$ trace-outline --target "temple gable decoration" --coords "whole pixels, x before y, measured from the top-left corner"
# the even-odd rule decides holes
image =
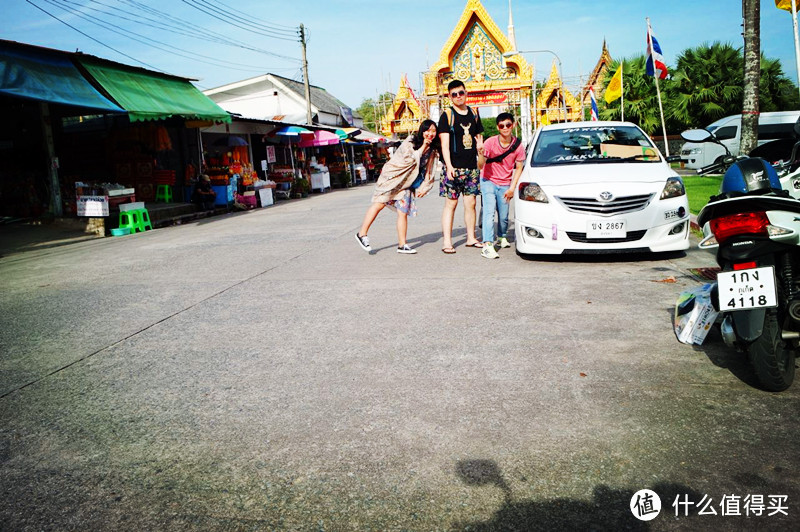
[[[503,53],[514,50],[514,47],[488,14],[480,0],[469,0],[456,26],[440,52],[439,59],[424,76],[424,92],[426,97],[433,98],[446,95],[446,85],[455,78],[463,81],[470,94],[487,93],[497,93],[501,91],[516,91],[512,99],[503,95],[502,100],[509,104],[519,104],[519,89],[530,89],[533,72],[531,67],[521,55],[517,54],[509,58],[503,58]],[[491,98],[493,103],[498,103],[499,96]]]
[[[403,75],[400,82],[398,90],[393,102],[392,106],[381,120],[381,133],[387,137],[398,136],[405,136],[413,133],[417,131],[426,114],[423,109],[422,105],[416,96],[408,81],[407,75]]]
[[[564,86],[558,72],[556,60],[554,60],[549,77],[544,87],[537,96],[536,101],[536,111],[535,124],[546,124],[569,121],[568,122],[581,120],[581,115],[582,109],[581,104]],[[566,104],[566,121],[564,117],[564,104]]]

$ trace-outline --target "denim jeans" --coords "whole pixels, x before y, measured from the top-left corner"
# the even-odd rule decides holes
[[[505,237],[508,230],[508,224],[509,202],[506,202],[503,196],[510,186],[499,186],[489,180],[481,179],[480,186],[482,201],[482,230],[483,242],[494,242],[495,238],[495,223],[494,221],[495,211],[498,215],[499,228],[498,237]]]

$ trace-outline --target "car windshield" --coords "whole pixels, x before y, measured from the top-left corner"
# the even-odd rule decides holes
[[[639,129],[633,126],[615,125],[607,126],[592,126],[545,130],[541,132],[535,145],[530,166],[545,166],[567,164],[613,162],[657,162],[661,161],[658,151],[648,137]]]

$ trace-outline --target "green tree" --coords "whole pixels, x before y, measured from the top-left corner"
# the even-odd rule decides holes
[[[484,130],[482,135],[484,140],[489,138],[498,134],[498,131],[495,118],[481,118],[481,122]]]
[[[741,50],[726,43],[716,42],[710,45],[706,44],[684,50],[678,55],[676,68],[673,72],[669,90],[665,93],[667,116],[681,128],[704,126],[719,118],[741,112],[742,99],[743,61]]]
[[[660,81],[666,124],[668,132],[676,133],[689,128],[702,127],[722,117],[743,113],[744,59],[741,49],[726,43],[716,42],[686,49],[678,55],[677,66],[670,68],[671,78]],[[657,133],[660,126],[657,97],[653,77],[645,75],[645,55],[624,59],[623,84],[626,120],[636,123],[649,134]],[[766,58],[762,54],[759,87],[759,105],[761,112],[800,109],[800,98],[795,84],[785,76],[779,60]],[[601,120],[620,120],[620,99],[608,104],[601,98],[598,102]],[[606,86],[618,67],[619,62],[613,62],[603,82]]]
[[[676,67],[672,73],[672,81],[669,92],[665,96],[665,111],[670,122],[677,128],[671,131],[693,127],[703,127],[722,117],[741,113],[743,104],[744,60],[741,48],[736,48],[730,44],[717,42],[683,50],[678,57]],[[785,76],[779,60],[766,58],[762,53],[759,86],[759,105],[761,112],[800,109],[800,101],[795,84]]]
[[[797,87],[792,80],[785,76],[779,59],[771,59],[765,58],[762,54],[761,63],[760,90],[760,108],[761,112],[765,112],[785,110],[793,110],[800,109],[800,98]]]
[[[356,111],[363,119],[364,127],[374,132],[379,132],[380,126],[380,121],[385,111],[391,108],[395,96],[389,92],[379,95],[377,99],[367,98],[363,99]]]

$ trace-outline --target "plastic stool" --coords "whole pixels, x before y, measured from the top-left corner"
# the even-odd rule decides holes
[[[147,209],[143,208],[132,212],[135,212],[138,219],[137,224],[138,229],[143,232],[147,229],[153,229],[149,216]]]
[[[119,228],[128,228],[131,234],[135,233],[140,224],[140,217],[137,210],[130,211],[120,211],[119,216]]]
[[[152,230],[153,229],[147,209],[139,209],[124,211],[120,211],[119,218],[119,228],[129,228],[131,235],[137,232],[143,232],[148,229]]]
[[[165,184],[158,184],[156,194],[155,201],[157,202],[162,201],[166,203],[170,203],[173,197],[172,192],[172,186]]]

